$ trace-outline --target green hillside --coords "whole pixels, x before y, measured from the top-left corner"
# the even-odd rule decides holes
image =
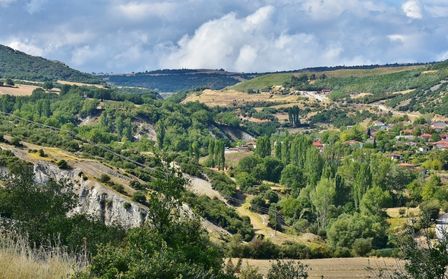
[[[27,80],[37,81],[52,80],[63,80],[77,82],[97,83],[101,80],[91,75],[75,70],[60,62],[56,61],[52,61],[39,57],[32,56],[27,54],[2,45],[0,45],[0,77],[7,78]]]
[[[230,88],[245,92],[268,91],[274,86],[282,86],[287,89],[317,91],[325,89],[331,91],[330,96],[331,100],[359,103],[369,103],[386,100],[388,105],[401,110],[413,110],[423,112],[434,112],[445,115],[447,114],[448,100],[447,94],[448,68],[448,61],[424,65],[412,65],[363,68],[353,68],[330,70],[306,70],[294,72],[269,74],[257,77],[251,80],[244,81]]]

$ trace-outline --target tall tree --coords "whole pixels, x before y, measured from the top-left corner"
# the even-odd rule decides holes
[[[255,153],[256,151],[256,154],[263,158],[271,155],[271,148],[270,137],[268,136],[262,136],[257,139],[256,148]]]
[[[336,195],[336,188],[335,181],[329,179],[323,178],[325,179],[320,180],[316,187],[310,194],[311,202],[316,212],[317,217],[318,225],[320,229],[324,229],[327,227],[330,215],[330,208],[334,203],[334,199]]]

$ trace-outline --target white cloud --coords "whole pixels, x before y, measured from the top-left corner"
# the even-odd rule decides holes
[[[440,53],[437,57],[437,61],[439,61],[448,60],[448,49],[447,51]]]
[[[423,18],[422,11],[420,4],[418,0],[408,0],[402,5],[402,9],[406,16],[413,19],[421,19]]]
[[[176,6],[174,3],[168,2],[155,2],[151,3],[145,2],[128,2],[130,3],[120,4],[116,7],[117,12],[122,15],[128,18],[135,20],[139,20],[152,17],[152,16],[156,16],[160,17],[169,16],[171,12],[175,10]]]
[[[26,53],[32,55],[37,56],[41,56],[44,54],[44,50],[28,41],[22,41],[18,39],[12,39],[6,43],[6,45],[12,48]]]
[[[239,18],[233,13],[228,14],[219,19],[213,20],[205,23],[196,30],[193,36],[184,36],[178,43],[177,48],[170,50],[169,54],[163,57],[160,62],[163,67],[174,68],[219,68],[223,67],[230,70],[250,72],[255,71],[274,71],[280,69],[293,69],[318,65],[334,65],[340,63],[351,64],[350,60],[342,57],[344,51],[342,47],[331,44],[324,46],[315,35],[306,33],[289,33],[284,30],[278,30],[269,23],[274,19],[275,9],[270,6],[266,6],[245,17]]]

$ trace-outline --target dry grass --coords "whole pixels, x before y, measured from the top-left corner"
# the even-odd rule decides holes
[[[70,278],[75,272],[80,270],[86,266],[86,260],[73,256],[69,254],[61,248],[46,248],[34,249],[30,247],[25,239],[5,234],[0,235],[0,279],[13,279],[17,278],[26,279],[31,279]]]
[[[1,86],[0,89],[0,95],[4,95],[21,96],[31,96],[33,91],[38,88],[40,88],[39,86],[29,85],[18,84],[14,87],[5,87]]]
[[[403,262],[393,258],[361,258],[337,258],[323,259],[301,260],[299,261],[305,264],[310,268],[309,277],[311,279],[323,278],[328,279],[339,279],[346,278],[344,279],[359,278],[377,278],[376,276],[380,270],[385,270],[386,273],[397,270],[401,270],[403,267]],[[259,272],[266,275],[273,262],[268,260],[263,260],[243,259],[243,266],[247,264],[258,268]],[[237,262],[236,258],[233,262]]]
[[[227,166],[230,167],[237,167],[238,164],[240,160],[253,154],[253,152],[251,151],[243,151],[239,152],[226,152],[225,155],[225,161]]]
[[[58,80],[57,83],[64,85],[77,86],[81,87],[85,86],[90,87],[94,87],[102,89],[104,89],[104,86],[99,84],[90,84],[77,82],[73,82]]]
[[[266,102],[277,103],[297,103],[300,96],[296,95],[279,95],[267,93],[251,94],[230,89],[226,90],[216,91],[218,90],[208,90],[208,89],[199,94],[192,94],[187,97],[183,102],[184,103],[197,101],[205,104],[211,107],[221,106],[222,107],[227,107],[235,105],[240,105],[246,103]]]

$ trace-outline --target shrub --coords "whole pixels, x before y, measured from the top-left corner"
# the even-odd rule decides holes
[[[70,169],[70,167],[66,161],[64,160],[60,160],[57,162],[57,166],[61,169],[65,170]]]
[[[299,262],[289,261],[278,261],[273,264],[270,270],[269,270],[267,278],[270,279],[304,279],[308,278],[308,266],[305,265]]]
[[[102,174],[100,177],[100,182],[106,183],[110,182],[111,179],[109,175],[105,174]]]
[[[368,254],[372,249],[372,240],[371,238],[367,239],[363,238],[360,238],[355,240],[352,246],[353,254],[356,256],[364,256]]]
[[[142,204],[146,204],[147,201],[145,193],[144,193],[141,191],[137,191],[133,194],[132,199],[134,201]]]

